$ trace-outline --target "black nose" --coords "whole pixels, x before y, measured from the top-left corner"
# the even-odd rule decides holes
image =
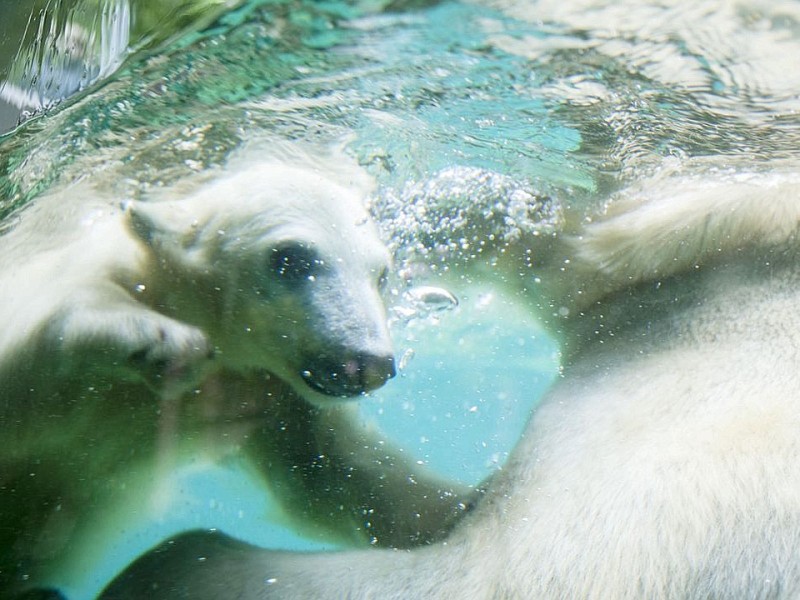
[[[305,382],[314,389],[327,395],[338,397],[353,397],[380,388],[385,382],[396,375],[395,363],[393,355],[379,355],[359,353],[345,358],[314,357],[305,363],[309,366],[301,374]]]

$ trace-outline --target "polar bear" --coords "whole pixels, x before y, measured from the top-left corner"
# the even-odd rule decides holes
[[[800,285],[800,178],[790,166],[776,165],[765,171],[698,169],[699,174],[663,172],[617,196],[600,217],[576,226],[572,235],[521,241],[515,255],[522,262],[531,243],[542,261],[522,278],[514,278],[514,248],[505,253],[505,279],[531,294],[531,305],[565,349],[563,373],[536,410],[521,441],[478,505],[444,541],[410,551],[382,550],[300,555],[256,549],[216,533],[188,533],[145,555],[107,589],[103,599],[164,598],[320,599],[335,598],[398,600],[577,598],[797,598],[800,594],[800,472],[800,374],[798,356]]]
[[[184,462],[241,454],[309,535],[353,543],[406,546],[438,537],[463,513],[470,490],[441,481],[392,449],[377,432],[360,424],[347,400],[380,387],[396,373],[381,291],[391,259],[363,205],[363,184],[352,179],[340,161],[334,169],[299,161],[248,158],[235,161],[227,170],[124,205],[88,182],[79,182],[34,201],[0,238],[0,291],[0,410],[4,448],[0,456],[0,597],[29,585],[47,583],[48,575],[68,558],[92,551],[108,526],[120,530],[130,515],[144,511],[168,489],[170,469]]]

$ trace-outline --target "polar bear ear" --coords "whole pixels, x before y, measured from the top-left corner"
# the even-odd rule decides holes
[[[158,251],[165,253],[184,262],[197,263],[202,259],[204,244],[199,243],[206,219],[200,219],[196,213],[187,209],[185,201],[163,201],[161,202],[132,202],[126,207],[132,232],[145,243]]]
[[[132,230],[141,240],[147,243],[155,243],[166,240],[185,242],[187,237],[195,237],[198,226],[198,220],[179,202],[131,202],[126,207]]]

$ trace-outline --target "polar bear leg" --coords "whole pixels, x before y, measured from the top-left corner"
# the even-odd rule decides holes
[[[284,505],[291,508],[288,512],[298,528],[313,534],[333,535],[345,542],[404,548],[430,543],[444,537],[480,498],[481,491],[451,480],[446,480],[427,470],[397,448],[376,428],[362,423],[355,405],[347,403],[321,409],[298,398],[288,387],[272,401],[257,430],[252,432],[245,450],[252,465],[260,473],[265,474],[267,484]]]
[[[95,373],[143,379],[159,393],[179,393],[197,381],[213,357],[213,350],[205,334],[199,329],[163,315],[134,300],[122,289],[110,283],[106,288],[75,295],[50,320],[44,332],[45,346],[59,355],[58,367],[66,373],[81,372],[83,366]]]
[[[217,600],[221,598],[234,598],[266,600],[323,600],[345,598],[353,599],[378,598],[392,600],[439,598],[490,597],[477,590],[465,597],[462,589],[447,596],[435,595],[442,584],[435,569],[440,563],[436,553],[448,554],[448,558],[457,560],[459,549],[433,545],[410,552],[368,549],[359,551],[305,554],[257,549],[217,532],[191,531],[173,538],[139,558],[98,595],[98,600],[171,600],[177,598],[190,598],[194,600]]]

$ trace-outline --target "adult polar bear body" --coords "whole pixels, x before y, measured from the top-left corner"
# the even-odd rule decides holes
[[[336,598],[525,600],[535,598],[795,598],[800,596],[800,470],[800,372],[798,368],[800,273],[798,175],[779,169],[771,173],[717,175],[717,180],[670,175],[655,178],[610,205],[607,216],[547,243],[535,307],[566,350],[564,373],[537,409],[521,442],[478,506],[444,542],[410,551],[384,550],[302,555],[258,550],[217,534],[190,533],[141,558],[108,589],[104,598],[223,598],[302,600]]]
[[[359,423],[353,407],[337,401],[376,389],[395,373],[380,288],[390,258],[363,206],[364,181],[340,159],[336,164],[258,160],[244,157],[222,173],[165,191],[160,198],[122,205],[82,182],[36,200],[0,240],[1,263],[0,410],[4,448],[0,456],[0,596],[30,585],[50,584],[54,573],[90,563],[92,553],[102,553],[115,533],[164,505],[173,468],[189,462],[199,465],[237,452],[309,535],[349,541],[403,546],[440,535],[461,512],[468,492],[440,481],[391,449],[376,431]]]

